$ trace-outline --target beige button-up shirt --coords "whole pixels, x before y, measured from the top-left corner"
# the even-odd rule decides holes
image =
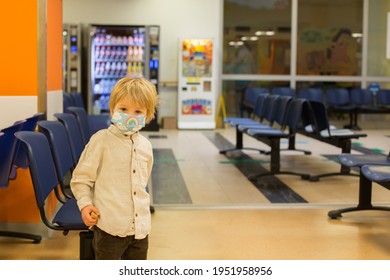
[[[77,201],[79,209],[91,204],[99,209],[100,215],[97,226],[104,231],[114,236],[124,237],[134,234],[136,239],[145,238],[150,232],[151,227],[150,198],[146,188],[152,170],[153,160],[152,146],[149,140],[137,132],[130,136],[123,135],[116,126],[112,125],[107,129],[101,130],[94,134],[86,146],[74,171],[71,182],[71,189]]]

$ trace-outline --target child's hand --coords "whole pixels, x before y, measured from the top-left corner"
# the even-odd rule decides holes
[[[82,218],[85,224],[90,227],[91,226],[95,225],[97,222],[100,214],[98,209],[92,205],[87,205],[89,206],[86,206],[81,210]]]

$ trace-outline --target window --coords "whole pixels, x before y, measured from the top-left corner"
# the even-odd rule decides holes
[[[223,63],[223,74],[290,74],[290,69],[291,22],[291,4],[289,0],[267,0],[263,1],[253,0],[224,0],[224,6]]]
[[[298,22],[297,45],[297,75],[328,75],[351,76],[357,76],[361,75],[362,42],[363,16],[363,0],[298,0]]]

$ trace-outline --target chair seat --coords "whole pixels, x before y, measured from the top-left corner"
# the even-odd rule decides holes
[[[351,154],[347,153],[349,154],[341,154],[337,157],[342,165],[350,167],[355,167],[365,165],[389,165],[390,167],[390,160],[387,156],[383,155],[370,155],[366,154],[362,155]]]
[[[81,217],[81,214],[77,204],[77,201],[73,198],[67,201],[62,206],[56,214],[53,220],[53,223],[55,223],[61,226],[70,230],[85,230],[89,228],[84,224],[84,223]]]
[[[257,124],[260,122],[253,119],[249,119],[243,118],[245,119],[240,119],[230,120],[228,123],[233,126],[236,126],[242,124]]]
[[[372,181],[379,183],[390,183],[390,166],[374,165],[366,165],[362,166],[361,171],[364,175],[367,178]]]
[[[356,105],[332,105],[328,107],[331,108],[329,109],[340,111],[351,111],[357,108]]]
[[[258,123],[254,123],[256,124],[242,124],[238,125],[238,130],[243,132],[249,129],[274,129],[270,126],[265,124]]]
[[[233,121],[248,120],[253,120],[250,118],[234,117],[226,117],[225,119],[224,117],[224,122],[227,123],[229,123]]]
[[[352,135],[355,133],[351,130],[347,129],[329,129],[331,130],[326,129],[324,131],[323,129],[320,133],[321,136],[324,137],[339,136]]]
[[[251,136],[254,137],[259,137],[263,136],[266,137],[285,138],[289,137],[289,134],[288,134],[281,130],[273,129],[248,129],[246,133]]]

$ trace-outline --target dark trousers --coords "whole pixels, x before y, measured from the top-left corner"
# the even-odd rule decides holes
[[[93,246],[95,253],[96,260],[147,260],[148,240],[148,236],[143,239],[136,239],[132,236],[123,237],[113,236],[103,231],[95,226],[94,229]]]

